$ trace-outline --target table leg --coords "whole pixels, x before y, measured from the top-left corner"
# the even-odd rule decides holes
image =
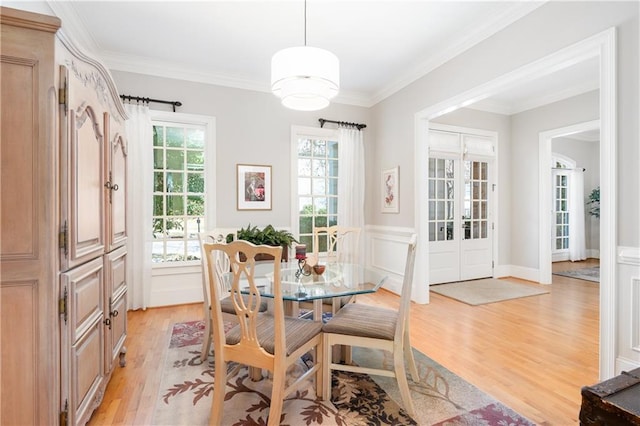
[[[313,302],[313,317],[314,321],[322,321],[322,299],[315,299]]]
[[[252,381],[256,382],[262,380],[263,376],[262,375],[262,369],[257,367],[250,366],[249,369],[249,375]]]

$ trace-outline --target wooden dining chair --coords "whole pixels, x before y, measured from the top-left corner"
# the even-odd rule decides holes
[[[335,225],[327,227],[315,227],[313,230],[313,251],[308,261],[309,265],[324,264],[335,262],[350,263],[361,263],[359,251],[361,228],[355,227],[347,227]],[[346,296],[338,298],[329,298],[323,299],[323,311],[335,314],[341,307],[348,303],[355,301],[355,296]],[[308,304],[301,302],[300,307],[305,309],[309,308]],[[321,253],[321,248],[324,249]]]
[[[360,263],[359,254],[360,236],[361,228],[357,227],[347,227],[335,225],[327,227],[315,227],[313,230],[313,259],[320,263],[337,262],[356,263]],[[320,252],[321,247],[326,249],[322,252]]]
[[[231,241],[237,240],[237,230],[230,228],[216,228],[210,231],[200,233],[199,238],[201,250],[202,282],[203,286],[203,297],[204,301],[203,306],[205,327],[201,352],[201,359],[204,363],[208,356],[210,351],[212,338],[211,292],[209,288],[208,271],[207,263],[208,259],[204,254],[203,243],[217,243],[224,244],[228,241],[230,236]],[[215,274],[220,274],[230,270],[230,262],[227,256],[224,252],[217,252],[213,258]],[[229,289],[225,287],[221,290],[220,294],[222,298],[221,302],[222,312],[229,314],[236,314],[229,296]],[[264,312],[268,309],[268,305],[265,300],[260,307],[260,312]],[[223,279],[216,282],[224,283]]]
[[[329,400],[331,388],[331,370],[338,370],[394,377],[396,378],[405,409],[409,415],[414,415],[415,411],[411,398],[405,370],[405,360],[408,365],[414,382],[420,381],[412,351],[409,334],[410,306],[417,238],[415,234],[411,238],[408,246],[406,262],[401,294],[400,306],[398,311],[386,308],[358,303],[350,303],[341,309],[323,326],[324,346],[324,367],[323,374],[326,385],[324,389],[324,399]],[[350,351],[351,347],[362,347],[385,350],[393,354],[393,370],[353,365]],[[330,357],[333,345],[343,345],[349,348],[346,359],[344,364],[334,363]]]
[[[281,247],[258,245],[240,240],[227,244],[205,243],[203,247],[205,255],[211,260],[217,251],[221,251],[229,258],[231,271],[223,276],[215,273],[212,261],[208,262],[210,291],[212,296],[213,333],[215,366],[213,399],[209,425],[221,425],[227,378],[227,364],[232,361],[255,368],[268,370],[273,381],[268,425],[279,424],[285,397],[301,387],[309,379],[315,378],[315,390],[318,397],[322,399],[322,324],[318,322],[285,316],[281,284]],[[268,265],[270,274],[272,267],[273,299],[273,313],[259,314],[262,297],[259,291],[260,279],[256,277],[256,259],[257,254],[268,254],[274,256],[274,261]],[[226,278],[230,283],[231,298],[238,324],[225,334],[222,318],[222,309],[219,291],[224,286],[216,281]],[[313,350],[313,364],[306,372],[290,383],[286,383],[286,374],[288,367],[298,361],[300,357]],[[246,260],[240,261],[239,253],[244,253]]]

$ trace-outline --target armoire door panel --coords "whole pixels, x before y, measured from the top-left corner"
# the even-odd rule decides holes
[[[105,270],[109,278],[107,279],[106,286],[106,297],[115,297],[125,291],[126,291],[126,269],[127,251],[125,246],[108,253],[105,257]]]
[[[127,184],[127,142],[124,136],[124,122],[115,117],[107,112],[105,116],[105,133],[107,142],[106,146],[107,150],[106,154],[107,162],[105,181],[107,193],[106,201],[107,205],[107,252],[126,244],[127,232],[126,210]]]
[[[104,254],[104,230],[105,224],[104,201],[104,140],[101,121],[92,107],[84,104],[78,111],[70,110],[70,161],[69,165],[71,186],[69,212],[70,216],[69,227],[69,268]]]
[[[123,351],[120,361],[120,365],[124,367],[124,354],[123,347],[126,334],[126,295],[127,291],[126,274],[126,266],[127,254],[126,247],[124,246],[109,253],[104,257],[105,279],[105,299],[106,303],[105,312],[105,318],[108,318],[109,322],[107,329],[105,370],[110,373],[114,366],[116,357]]]
[[[104,382],[104,326],[101,319],[97,319],[72,347],[71,357],[72,361],[71,370],[72,374],[70,407],[72,418],[70,424],[75,425],[85,425],[94,409],[100,404],[103,394]]]
[[[38,72],[37,61],[2,55],[1,91],[4,95],[0,113],[0,118],[2,125],[2,154],[0,158],[0,218],[1,252],[2,259],[33,259],[37,254],[38,221],[36,215],[37,196],[38,190],[39,156],[34,154],[38,151],[39,138],[32,124],[38,115],[38,88],[34,80]]]
[[[69,301],[68,302],[68,321],[71,327],[70,342],[74,342],[90,328],[97,319],[103,320],[104,316],[103,308],[104,304],[104,267],[102,258],[99,258],[66,272],[62,274],[62,278],[63,286],[67,287]]]
[[[110,334],[110,339],[107,339],[110,345],[107,349],[110,349],[110,357],[107,361],[108,372],[112,371],[116,364],[116,360],[119,356],[119,365],[124,368],[125,364],[125,360],[124,355],[126,352],[124,345],[126,337],[127,327],[127,293],[123,292],[111,305],[112,309],[111,324],[111,330],[107,330]]]
[[[2,281],[0,288],[0,307],[3,319],[0,323],[0,331],[2,338],[2,353],[0,359],[0,380],[2,392],[2,408],[0,418],[0,425],[23,425],[37,424],[35,414],[37,410],[36,400],[33,396],[34,389],[37,389],[35,357],[36,350],[34,330],[37,329],[37,282],[18,282]]]

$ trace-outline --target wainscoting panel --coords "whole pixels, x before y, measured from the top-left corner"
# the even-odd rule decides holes
[[[618,247],[617,255],[617,273],[617,293],[618,307],[617,311],[618,337],[618,346],[616,362],[616,374],[640,367],[640,248],[628,247]]]
[[[386,273],[390,276],[382,287],[397,294],[401,293],[401,286],[403,278],[406,259],[407,245],[413,232],[412,228],[383,227],[379,226],[367,226],[365,234],[366,258],[366,262],[368,266]]]
[[[149,307],[157,307],[202,302],[203,300],[203,293],[201,267],[197,266],[163,267],[153,269],[152,274],[152,281],[150,295]]]

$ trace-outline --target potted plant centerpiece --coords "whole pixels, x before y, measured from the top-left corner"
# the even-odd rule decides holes
[[[272,225],[268,225],[264,228],[260,229],[256,226],[251,227],[250,223],[246,228],[241,228],[237,233],[238,240],[245,240],[257,245],[263,244],[273,246],[283,246],[282,257],[282,261],[287,261],[289,248],[293,242],[298,242],[291,232],[284,230],[276,230]],[[256,258],[256,260],[262,260],[262,258]]]

